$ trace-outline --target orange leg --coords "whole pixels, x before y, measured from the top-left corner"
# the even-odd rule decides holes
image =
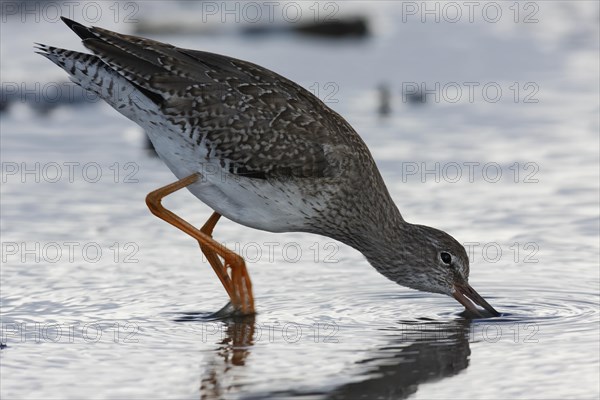
[[[200,174],[196,173],[171,184],[158,189],[148,194],[146,198],[146,203],[153,214],[186,233],[196,239],[227,292],[236,311],[246,315],[255,313],[251,281],[243,258],[216,241],[212,237],[212,232],[220,216],[216,211],[200,230],[162,206],[161,202],[164,197],[197,181]],[[223,258],[224,263],[220,261],[219,256]],[[227,271],[231,268],[231,276]]]
[[[252,294],[252,284],[244,261],[238,254],[232,253],[241,260],[242,267],[237,275],[232,268],[232,278],[227,274],[227,270],[223,265],[216,252],[209,247],[203,244],[203,242],[199,241],[200,248],[213,268],[216,272],[233,302],[233,297],[243,298],[247,298],[253,314],[254,312],[254,302]],[[215,211],[200,230],[200,231],[212,238],[212,233],[214,228],[221,216],[221,215]],[[235,279],[241,279],[241,282],[236,283]]]

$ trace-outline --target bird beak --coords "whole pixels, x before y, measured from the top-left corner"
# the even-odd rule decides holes
[[[467,283],[455,284],[454,288],[453,297],[460,303],[470,312],[480,317],[487,317],[484,313],[476,307],[477,305],[481,307],[494,317],[500,316],[500,314]]]

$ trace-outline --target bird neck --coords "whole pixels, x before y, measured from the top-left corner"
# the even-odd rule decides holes
[[[403,248],[410,237],[410,224],[400,218],[390,218],[389,220],[383,221],[368,233],[363,234],[360,243],[355,248],[360,251],[377,270],[384,270],[393,265],[398,263]]]
[[[365,237],[357,248],[365,257],[370,264],[381,274],[395,283],[414,289],[423,290],[423,273],[420,269],[418,260],[423,251],[422,242],[419,238],[419,233],[412,224],[401,219],[382,224],[379,232],[373,232],[369,237]]]
[[[391,199],[391,198],[378,200],[380,207],[363,210],[362,216],[356,226],[351,229],[350,233],[342,237],[337,239],[361,252],[373,266],[379,270],[378,265],[390,265],[391,261],[398,258],[397,250],[401,248],[403,243],[410,237],[411,225],[403,219],[398,209]]]

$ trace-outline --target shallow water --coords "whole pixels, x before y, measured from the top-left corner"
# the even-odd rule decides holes
[[[44,115],[19,102],[2,115],[2,263],[1,284],[2,338],[0,385],[2,398],[369,398],[512,398],[596,398],[599,394],[599,200],[598,5],[591,2],[540,2],[537,24],[497,23],[395,23],[403,17],[391,2],[367,9],[376,24],[374,37],[364,41],[321,41],[289,35],[251,39],[231,33],[212,37],[158,36],[179,45],[224,53],[263,64],[308,87],[324,88],[330,82],[338,90],[327,103],[348,119],[368,144],[405,219],[447,230],[470,249],[471,284],[503,315],[497,318],[471,320],[461,315],[462,307],[451,298],[404,289],[377,274],[357,252],[327,238],[295,233],[280,235],[257,231],[222,220],[214,235],[247,258],[259,312],[255,318],[223,321],[208,317],[226,303],[226,295],[193,240],[150,215],[143,201],[146,193],[173,180],[171,172],[145,149],[141,130],[103,104],[61,106]],[[32,40],[78,49],[72,33],[59,24],[26,24],[10,19],[2,23],[2,84],[64,79],[62,72],[29,50]],[[442,82],[498,83],[505,93],[496,103],[481,98],[411,104],[401,101],[406,82]],[[165,204],[199,226],[211,211],[188,193],[178,193]],[[384,81],[392,91],[392,113],[385,118],[377,114],[376,86]],[[538,89],[535,103],[523,103],[526,83]],[[521,89],[517,103],[510,88],[516,81]],[[6,31],[22,33],[8,41]]]

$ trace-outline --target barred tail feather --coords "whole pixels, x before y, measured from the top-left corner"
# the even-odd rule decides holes
[[[136,123],[148,117],[147,111],[156,109],[157,104],[141,90],[105,63],[98,57],[94,55],[63,49],[36,43],[36,52],[50,60],[68,73],[71,81],[85,89],[96,94],[122,114]]]

